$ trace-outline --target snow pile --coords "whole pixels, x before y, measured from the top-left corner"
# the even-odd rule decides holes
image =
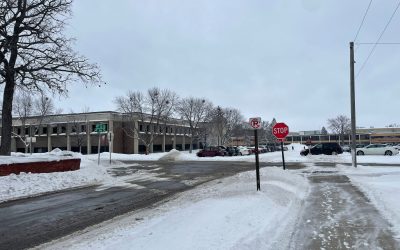
[[[76,171],[61,172],[36,174],[26,173],[22,173],[18,175],[13,174],[8,176],[0,176],[0,202],[26,197],[39,195],[44,193],[68,189],[73,188],[99,184],[112,181],[113,179],[107,172],[106,166],[98,166],[96,161],[86,159],[79,154],[66,151],[53,150],[51,153],[34,154],[34,159],[39,159],[43,160],[50,159],[55,160],[59,159],[72,158],[65,155],[70,155],[74,158],[82,157],[81,162],[81,169]],[[27,162],[32,158],[28,156],[24,156],[25,162]],[[13,155],[9,161],[16,161]]]
[[[58,242],[50,243],[45,246],[49,249],[63,249],[67,248],[80,249],[233,249],[269,249],[286,248],[290,239],[285,233],[287,228],[293,229],[296,217],[304,196],[308,194],[308,183],[305,178],[292,172],[269,168],[261,170],[261,191],[257,193],[254,171],[242,173],[232,177],[214,181],[181,194],[175,199],[166,203],[154,209],[141,211],[112,222],[106,222],[89,230],[84,233],[80,232],[73,236],[67,237]]]
[[[400,237],[400,201],[399,197],[400,191],[400,185],[399,181],[400,177],[400,167],[386,167],[378,166],[374,167],[366,166],[358,166],[358,169],[351,169],[343,167],[341,168],[351,180],[351,182],[360,188],[362,192],[366,194],[371,201],[385,218],[392,224],[393,228],[397,235],[397,237]]]
[[[181,152],[175,149],[170,150],[167,154],[166,154],[159,158],[159,161],[175,161],[181,156]]]

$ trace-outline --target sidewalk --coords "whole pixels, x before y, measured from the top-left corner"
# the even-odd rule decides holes
[[[395,238],[390,228],[390,224],[384,219],[361,191],[350,183],[349,178],[343,175],[339,175],[334,172],[332,173],[316,173],[312,174],[308,177],[311,184],[311,192],[307,199],[301,212],[296,226],[297,231],[293,233],[291,241],[290,249],[400,249],[400,244]]]

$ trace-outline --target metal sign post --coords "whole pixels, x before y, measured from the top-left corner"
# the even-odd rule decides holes
[[[257,191],[260,191],[260,178],[259,161],[258,142],[258,135],[257,130],[261,128],[261,118],[259,117],[255,117],[257,118],[251,118],[250,117],[249,122],[252,128],[254,128],[255,146],[255,151],[256,169],[256,179]]]
[[[256,170],[257,186],[257,191],[261,190],[260,189],[260,177],[259,164],[259,160],[258,143],[258,136],[257,129],[254,130],[255,142],[255,154],[256,166]]]
[[[280,141],[281,141],[282,160],[283,166],[283,170],[286,170],[285,162],[284,157],[284,146],[283,142],[285,138],[289,133],[289,127],[284,123],[277,123],[273,126],[272,131],[272,132],[276,138]]]
[[[111,146],[113,137],[113,133],[111,132],[108,133],[108,139],[107,137],[109,146],[110,161],[110,166],[111,164],[111,157],[112,155],[111,150]]]
[[[100,150],[101,136],[99,130],[98,132],[98,165],[100,165]]]
[[[98,165],[100,165],[100,151],[101,137],[100,133],[105,132],[106,132],[106,124],[101,123],[97,123],[95,128],[95,132],[99,133],[98,134],[98,139],[99,137],[98,142]]]
[[[283,170],[286,170],[285,162],[284,155],[284,150],[283,146],[284,148],[283,140],[282,138],[281,142],[281,146],[282,158],[283,166]]]

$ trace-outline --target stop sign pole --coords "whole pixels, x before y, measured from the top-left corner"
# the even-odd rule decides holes
[[[259,117],[255,117],[257,118],[250,118],[249,120],[250,126],[254,129],[255,147],[255,151],[256,169],[257,187],[257,191],[260,191],[260,180],[259,161],[258,142],[258,135],[257,130],[260,129],[261,129],[261,118]]]
[[[273,126],[272,130],[273,130],[272,132],[277,139],[281,142],[281,147],[282,157],[283,167],[284,171],[286,169],[284,155],[284,151],[283,147],[284,147],[283,141],[284,141],[289,132],[289,127],[284,123],[277,123]]]

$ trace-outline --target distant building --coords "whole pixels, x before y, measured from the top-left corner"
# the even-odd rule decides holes
[[[145,152],[145,146],[139,139],[139,135],[133,136],[127,136],[125,130],[129,124],[125,114],[111,111],[104,112],[95,112],[71,114],[50,115],[43,117],[32,116],[24,119],[25,126],[20,118],[13,118],[12,143],[12,152],[25,152],[27,143],[32,139],[32,152],[48,152],[55,148],[77,152],[81,151],[84,154],[98,153],[99,136],[100,138],[100,152],[109,151],[116,153],[125,153],[129,154]],[[174,148],[180,150],[188,150],[190,146],[190,131],[186,121],[177,119],[167,121],[163,126],[160,124],[155,124],[148,121],[142,122],[138,120],[135,121],[140,129],[139,133],[144,133],[144,131],[150,129],[154,130],[155,138],[149,149],[150,152],[157,152],[168,151]],[[99,133],[95,131],[96,127],[99,123],[104,124],[105,132]],[[193,149],[198,148],[199,140],[193,140]],[[111,141],[108,143],[108,133],[112,133]]]
[[[384,143],[400,144],[400,128],[356,128],[356,143],[359,144]],[[312,143],[327,142],[339,142],[339,135],[335,134],[330,134],[324,135],[320,133],[319,134],[314,131],[302,131],[298,133],[290,133],[286,138],[286,143],[304,143],[308,140],[311,140]],[[342,139],[342,144],[351,144],[351,135],[345,134]]]

